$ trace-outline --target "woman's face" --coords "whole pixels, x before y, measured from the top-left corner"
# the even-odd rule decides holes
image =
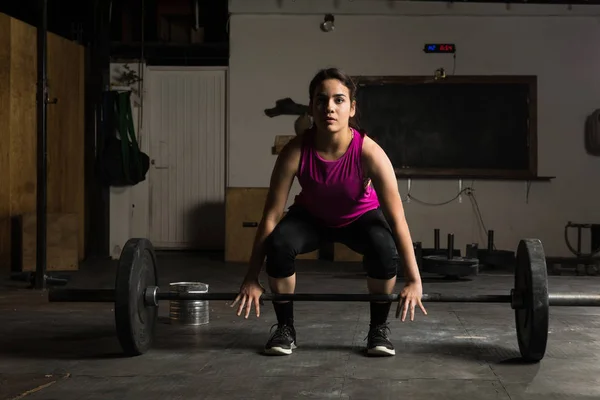
[[[311,113],[315,124],[319,131],[324,132],[336,133],[348,129],[349,119],[355,115],[355,102],[351,98],[349,89],[336,79],[329,79],[324,81],[316,87],[310,107]]]

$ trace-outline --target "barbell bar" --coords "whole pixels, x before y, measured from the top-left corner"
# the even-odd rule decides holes
[[[336,302],[396,302],[400,299],[400,294],[322,293],[302,293],[286,294],[262,293],[260,300],[265,301]],[[180,301],[233,301],[238,296],[237,292],[224,293],[172,292],[161,292],[158,286],[149,286],[144,293],[144,305],[149,306],[158,306],[159,301],[169,301],[173,300]],[[512,309],[522,308],[520,302],[513,293],[506,295],[453,294],[427,293],[422,295],[422,302],[457,303],[510,303]],[[49,298],[50,302],[100,302],[115,303],[115,289],[52,289]],[[568,293],[549,293],[549,306],[592,307],[600,307],[600,295]]]
[[[261,301],[340,302],[385,302],[389,301],[394,302],[399,300],[400,294],[373,294],[351,293],[304,293],[284,294],[268,293],[261,294]],[[234,292],[228,293],[171,292],[161,292],[159,286],[148,286],[144,292],[144,306],[158,306],[158,302],[166,300],[191,301],[233,301],[239,294]],[[50,302],[115,302],[115,289],[96,289],[92,290],[82,289],[55,289],[50,292],[49,298]],[[450,295],[438,293],[431,293],[422,295],[422,302],[451,302],[502,303],[511,303],[512,295]]]
[[[143,354],[149,350],[153,343],[158,312],[158,303],[162,300],[217,300],[234,300],[239,293],[162,292],[158,286],[156,256],[152,243],[143,237],[127,240],[119,259],[114,289],[49,288],[49,302],[113,302],[117,335],[126,356],[135,356]],[[518,243],[514,281],[514,288],[504,295],[457,294],[425,293],[422,298],[423,302],[462,303],[509,303],[514,311],[519,350],[523,359],[530,362],[538,362],[544,357],[548,336],[550,306],[600,306],[600,294],[558,293],[548,294],[547,270],[543,245],[539,239],[523,239]],[[344,302],[399,301],[400,294],[297,293],[291,294],[265,293],[260,298],[264,301],[340,301]]]

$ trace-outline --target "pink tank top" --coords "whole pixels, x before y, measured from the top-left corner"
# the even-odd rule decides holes
[[[329,227],[341,227],[352,222],[368,211],[378,208],[380,204],[377,195],[370,182],[366,184],[363,174],[361,159],[364,135],[353,129],[353,138],[345,154],[337,160],[331,161],[326,160],[319,156],[314,146],[314,128],[305,132],[297,177],[302,189],[300,193],[295,197],[295,204],[303,207],[325,225]]]

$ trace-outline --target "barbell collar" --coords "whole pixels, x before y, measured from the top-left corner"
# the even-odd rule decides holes
[[[518,309],[522,309],[524,307],[523,298],[523,294],[519,291],[518,291],[513,288],[510,293],[511,293],[511,308],[514,310]]]
[[[157,294],[159,290],[159,286],[150,286],[145,289],[144,293],[144,297],[145,305],[148,306],[153,306],[155,307],[159,305],[158,302]]]

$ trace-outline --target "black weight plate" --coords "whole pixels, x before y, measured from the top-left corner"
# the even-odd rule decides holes
[[[429,256],[438,255],[447,256],[448,250],[443,248],[438,249],[432,248],[423,248],[422,251],[422,255],[425,256]],[[461,255],[461,250],[459,249],[453,249],[453,256],[456,257],[460,257]]]
[[[449,259],[445,256],[428,256],[423,258],[422,266],[421,268],[423,272],[427,272],[449,277],[461,277],[477,275],[479,270],[478,260],[469,258],[455,257]]]
[[[426,260],[437,266],[452,265],[462,265],[469,266],[476,265],[480,262],[478,259],[459,257],[454,257],[450,259],[446,256],[438,255],[432,255],[423,257]]]
[[[546,261],[543,247],[541,241],[537,239],[522,239],[519,244],[517,251],[517,262],[514,285],[516,290],[522,295],[523,306],[515,309],[515,317],[519,349],[523,359],[530,362],[538,362],[544,357],[547,344],[549,324],[549,304]]]
[[[115,289],[115,320],[118,339],[124,351],[127,356],[136,356],[144,353],[152,346],[157,318],[158,306],[146,306],[144,300],[144,291],[149,286],[158,286],[156,266],[156,258],[152,244],[146,239],[133,238],[127,241],[122,251],[118,265]]]

